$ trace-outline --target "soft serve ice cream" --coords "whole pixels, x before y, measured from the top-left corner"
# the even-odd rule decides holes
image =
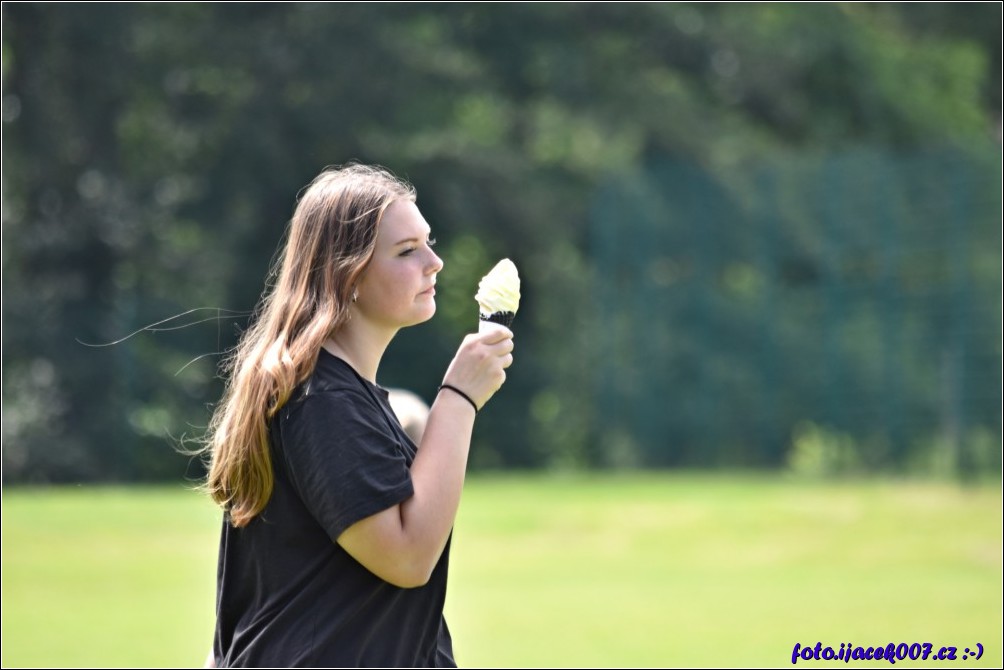
[[[481,279],[475,298],[479,306],[481,330],[489,323],[497,323],[506,327],[510,326],[518,309],[520,297],[520,280],[516,267],[510,259],[506,258],[498,262],[492,270]]]

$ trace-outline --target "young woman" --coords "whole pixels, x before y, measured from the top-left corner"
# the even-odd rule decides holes
[[[429,320],[435,312],[435,284],[443,263],[432,249],[431,230],[416,205],[414,189],[380,168],[354,165],[324,171],[299,198],[272,289],[267,291],[254,322],[228,360],[228,385],[210,426],[208,491],[225,511],[218,561],[217,621],[211,662],[219,666],[384,666],[455,666],[451,638],[443,616],[451,532],[460,499],[476,411],[499,389],[512,362],[512,332],[504,328],[466,336],[447,370],[417,449],[402,428],[376,378],[382,355],[399,329]]]

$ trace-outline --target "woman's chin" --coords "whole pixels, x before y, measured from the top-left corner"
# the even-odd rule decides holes
[[[430,320],[435,315],[436,309],[436,305],[434,300],[430,299],[427,304],[422,305],[420,309],[416,310],[416,316],[407,324],[410,326],[420,324]]]

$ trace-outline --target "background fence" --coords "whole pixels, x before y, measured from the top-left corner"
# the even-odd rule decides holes
[[[741,166],[716,176],[690,162],[661,158],[633,177],[610,184],[595,201],[590,222],[596,263],[594,331],[598,334],[596,415],[614,448],[607,457],[625,463],[782,465],[843,470],[937,466],[952,472],[999,467],[1001,383],[1000,219],[998,175],[990,156],[981,164],[952,151],[892,152],[858,149],[822,156],[792,154]]]

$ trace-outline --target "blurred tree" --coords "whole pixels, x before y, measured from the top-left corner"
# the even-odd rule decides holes
[[[479,420],[474,467],[646,464],[782,464],[787,433],[827,402],[817,380],[798,373],[799,356],[813,356],[819,335],[796,327],[825,306],[831,240],[839,237],[853,260],[854,223],[822,194],[822,210],[790,191],[807,188],[796,172],[844,178],[825,157],[865,146],[884,153],[948,146],[956,165],[987,165],[985,144],[993,142],[989,174],[999,175],[1000,64],[999,5],[972,5],[584,4],[54,4],[3,4],[3,426],[3,481],[174,478],[189,467],[166,436],[198,435],[221,388],[214,366],[234,342],[268,280],[268,269],[299,189],[325,165],[354,159],[385,164],[415,183],[446,260],[438,319],[402,333],[389,352],[380,381],[430,396],[462,333],[473,326],[475,281],[501,256],[513,257],[524,278],[524,305],[515,321],[520,356],[505,390]],[[999,313],[975,305],[999,303],[1000,265],[986,213],[999,216],[999,193],[979,183],[960,201],[973,214],[959,253],[935,259],[973,268],[945,280],[972,298],[965,327],[980,335],[966,350],[965,366],[999,367]],[[925,296],[899,303],[899,320],[879,327],[852,352],[826,360],[864,389],[888,388],[866,350],[881,350],[888,329],[915,328],[938,349]],[[650,392],[676,398],[653,423],[665,433],[659,443],[642,446],[641,416],[609,422],[608,412]],[[167,332],[146,332],[115,346],[91,349],[80,344],[113,342],[141,326],[200,307],[236,310],[195,312],[185,319],[208,322]],[[992,394],[956,397],[992,436],[1001,434]],[[928,412],[930,384],[899,382],[901,406]],[[611,277],[603,262],[619,245],[645,259]],[[639,299],[637,284],[662,288],[655,310]],[[928,264],[920,255],[897,266],[908,280]],[[899,245],[927,232],[906,227],[893,235]],[[880,296],[906,291],[882,274]],[[929,368],[908,360],[908,375],[929,375]],[[868,363],[859,375],[843,368],[855,359]],[[749,330],[768,314],[772,329]],[[721,426],[724,402],[735,427]],[[848,276],[867,277],[867,262]]]

